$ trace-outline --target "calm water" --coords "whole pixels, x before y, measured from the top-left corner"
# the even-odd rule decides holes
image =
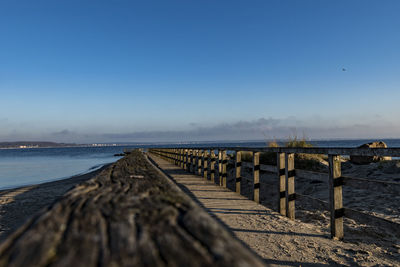
[[[0,149],[0,189],[9,188],[26,185],[61,179],[93,170],[100,167],[104,164],[114,162],[120,158],[112,156],[117,153],[121,153],[126,149],[131,149],[137,147],[133,145],[131,146],[89,147],[53,148],[19,149]],[[240,142],[208,143],[172,144],[171,147],[210,146],[232,146],[255,147],[266,146],[266,142]],[[356,147],[364,143],[376,140],[340,140],[338,141],[309,141],[314,145],[320,147]],[[400,147],[400,139],[383,140],[390,147]],[[152,145],[142,146],[139,147],[152,147]],[[169,145],[161,145],[167,147]]]
[[[0,149],[0,189],[9,188],[25,185],[33,184],[61,179],[75,175],[85,173],[100,167],[104,164],[114,162],[120,158],[112,156],[117,153],[122,153],[125,148],[134,148],[132,147],[72,147],[68,148],[46,148],[24,149]]]

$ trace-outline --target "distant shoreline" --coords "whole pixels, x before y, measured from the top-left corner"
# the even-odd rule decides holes
[[[108,147],[123,146],[127,146],[125,145],[106,144],[99,145],[95,145],[88,144],[84,145],[78,145],[60,146],[48,146],[30,147],[0,147],[0,151],[2,149],[22,149],[20,150],[27,149],[32,149],[51,148],[70,148],[89,147]]]

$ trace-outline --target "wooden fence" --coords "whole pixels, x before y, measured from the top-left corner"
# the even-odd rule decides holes
[[[253,186],[253,200],[260,204],[260,170],[275,173],[278,180],[278,213],[293,219],[295,218],[295,199],[308,198],[318,202],[329,209],[330,217],[331,237],[337,239],[342,239],[344,235],[343,226],[343,216],[356,219],[367,214],[343,206],[343,196],[342,189],[343,185],[357,187],[361,184],[385,184],[392,188],[400,189],[400,183],[342,176],[341,171],[341,163],[340,156],[385,156],[400,157],[400,148],[292,148],[280,147],[270,148],[224,147],[180,147],[176,148],[153,148],[148,151],[174,163],[189,172],[197,174],[215,183],[215,163],[218,167],[218,179],[220,186],[227,187],[227,151],[234,151],[234,159],[235,191],[240,194],[241,182],[243,178],[241,174],[242,160],[241,156],[243,151],[252,152],[253,158],[252,162]],[[295,169],[295,157],[296,153],[309,154],[323,154],[328,155],[329,169],[328,176],[329,202],[295,193],[295,176],[298,176],[326,181],[325,174]],[[276,154],[276,166],[260,165],[260,152],[271,152]],[[379,224],[384,224],[397,232],[400,228],[398,224],[387,220],[375,217]]]

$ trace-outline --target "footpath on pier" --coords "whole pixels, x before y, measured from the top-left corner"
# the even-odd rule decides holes
[[[224,187],[218,185],[197,175],[187,172],[174,164],[153,154],[148,154],[155,164],[166,174],[185,192],[204,208],[212,216],[218,220],[245,244],[260,256],[268,263],[279,266],[330,266],[334,265],[347,266],[368,266],[379,265],[394,266],[396,261],[385,259],[360,248],[358,244],[340,241],[331,239],[328,229],[312,224],[306,223],[296,220],[291,220],[270,209]]]

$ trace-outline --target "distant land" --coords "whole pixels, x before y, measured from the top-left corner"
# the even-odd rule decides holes
[[[34,141],[19,141],[15,142],[0,142],[0,148],[31,148],[50,147],[64,147],[79,146],[83,146],[82,144],[64,143],[48,142],[42,141],[44,142]]]

